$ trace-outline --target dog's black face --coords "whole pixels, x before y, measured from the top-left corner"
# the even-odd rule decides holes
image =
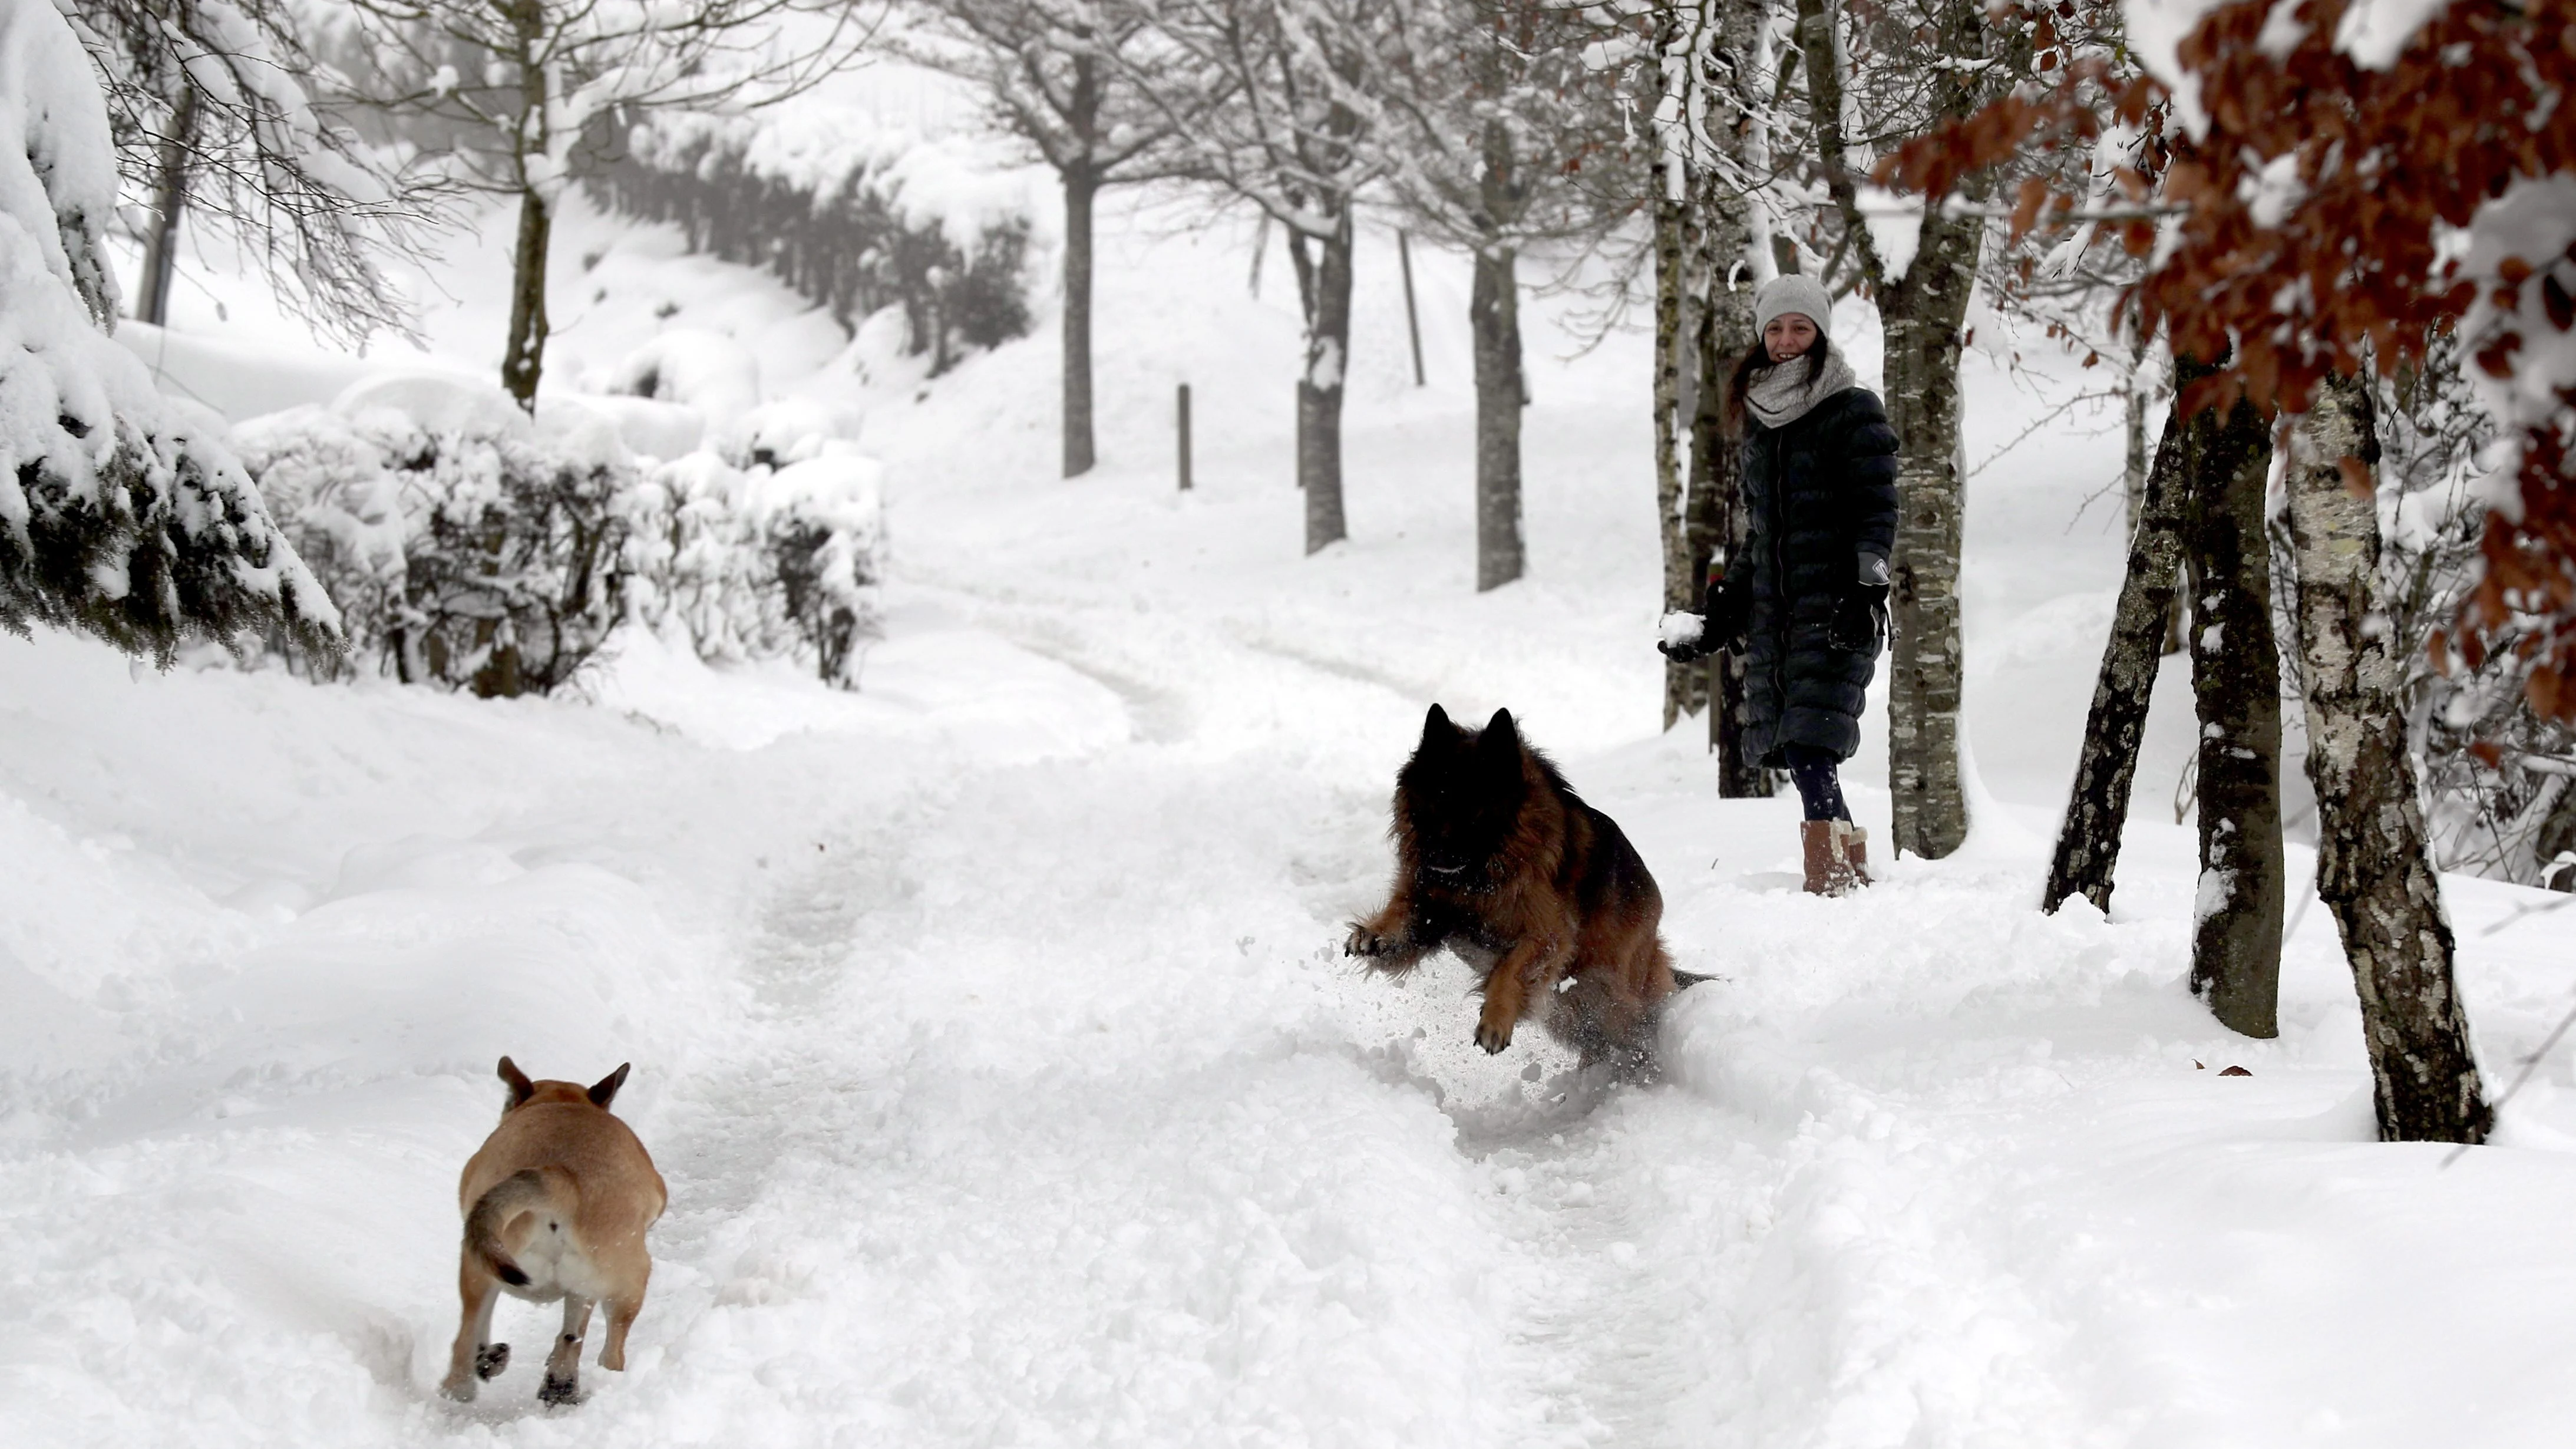
[[[1508,710],[1498,710],[1484,730],[1472,733],[1458,727],[1436,703],[1428,712],[1421,742],[1398,776],[1398,808],[1419,848],[1422,873],[1427,883],[1470,888],[1482,880],[1486,867],[1502,850],[1519,819],[1527,789],[1521,741]]]

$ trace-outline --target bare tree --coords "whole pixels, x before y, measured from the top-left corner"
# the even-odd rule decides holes
[[[1470,314],[1476,400],[1477,589],[1489,590],[1520,578],[1525,565],[1522,535],[1520,416],[1529,399],[1519,324],[1519,257],[1529,245],[1589,234],[1601,220],[1573,183],[1581,168],[1621,148],[1623,130],[1611,96],[1588,84],[1582,48],[1595,34],[1578,13],[1542,0],[1434,0],[1411,11],[1414,39],[1405,64],[1390,70],[1389,107],[1397,121],[1378,136],[1389,186],[1413,227],[1468,251],[1473,261]]]
[[[2265,495],[2272,459],[2272,420],[2241,398],[2221,416],[2213,405],[2187,423],[2194,447],[2183,526],[2183,548],[2192,595],[2191,657],[2198,729],[2196,788],[2200,857],[2191,984],[2223,1025],[2253,1038],[2275,1037],[2285,889],[2280,801],[2281,669],[2275,638]]]
[[[545,273],[555,210],[598,144],[622,121],[654,109],[716,110],[775,103],[811,85],[852,52],[862,36],[857,7],[843,6],[821,36],[788,43],[784,22],[803,0],[703,0],[685,7],[646,0],[351,0],[357,31],[383,89],[379,101],[399,113],[444,122],[462,138],[454,155],[456,180],[469,188],[517,200],[511,312],[501,371],[502,384],[523,407],[534,409],[548,332]]]
[[[305,28],[310,16],[288,0],[75,0],[67,6],[102,80],[120,171],[128,189],[152,198],[136,316],[155,325],[166,320],[183,214],[193,212],[262,265],[281,302],[324,330],[349,339],[410,325],[406,303],[381,272],[385,259],[410,254],[435,200],[429,180],[400,168],[389,149],[370,145],[348,121],[349,85]]]
[[[1094,205],[1102,188],[1174,175],[1169,142],[1194,116],[1187,99],[1174,111],[1159,109],[1137,92],[1130,78],[1135,69],[1154,62],[1138,52],[1150,39],[1143,14],[1093,0],[921,0],[927,24],[898,42],[904,56],[977,85],[995,122],[1027,144],[1057,174],[1064,200],[1065,234],[1062,281],[1062,472],[1068,478],[1087,473],[1096,462],[1091,341]],[[1196,98],[1204,104],[1222,100],[1222,88]]]
[[[1384,149],[1375,143],[1384,122],[1385,68],[1403,58],[1408,8],[1376,0],[1124,0],[1149,21],[1159,43],[1123,68],[1142,94],[1175,124],[1192,169],[1257,207],[1285,229],[1305,323],[1305,355],[1297,387],[1297,476],[1305,495],[1305,548],[1311,554],[1345,537],[1339,421],[1348,374],[1356,210],[1360,193],[1385,174]]]
[[[1959,367],[1965,314],[1977,280],[1993,175],[1971,171],[1955,188],[1967,205],[1925,204],[1914,219],[1914,248],[1901,266],[1890,261],[1875,240],[1857,180],[1870,170],[1867,148],[1852,137],[1849,118],[1862,117],[1863,135],[1909,135],[1969,116],[2016,78],[2017,32],[1990,27],[1980,0],[1902,0],[1864,12],[1825,0],[1798,0],[1799,32],[1819,166],[1840,221],[1840,247],[1852,257],[1882,316],[1888,411],[1902,443],[1898,537],[1891,564],[1890,765],[1894,843],[1898,849],[1933,858],[1947,856],[1966,839],[1968,820],[1960,773],[1958,727],[1963,674],[1958,585],[1962,517]]]

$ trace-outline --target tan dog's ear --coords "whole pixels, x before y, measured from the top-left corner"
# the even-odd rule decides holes
[[[499,1061],[497,1074],[510,1087],[510,1098],[506,1108],[514,1108],[528,1100],[533,1091],[533,1082],[505,1055]]]
[[[594,1105],[603,1109],[608,1108],[623,1084],[631,1068],[631,1063],[623,1063],[611,1074],[589,1088],[587,1094]]]

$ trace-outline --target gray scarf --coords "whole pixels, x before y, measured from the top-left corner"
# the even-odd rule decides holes
[[[1803,357],[1759,370],[1745,393],[1746,408],[1764,426],[1777,429],[1795,421],[1824,400],[1857,384],[1856,375],[1838,352],[1829,355],[1820,373],[1811,382],[1806,379],[1812,369]]]

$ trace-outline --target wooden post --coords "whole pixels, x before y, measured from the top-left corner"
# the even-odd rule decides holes
[[[1419,329],[1413,274],[1410,264],[1408,235],[1400,230],[1398,235],[1400,268],[1402,276],[1412,360],[1418,388],[1426,383]]]
[[[1192,469],[1192,441],[1191,392],[1188,384],[1180,383],[1176,390],[1178,485],[1180,490],[1189,491],[1193,488]]]

